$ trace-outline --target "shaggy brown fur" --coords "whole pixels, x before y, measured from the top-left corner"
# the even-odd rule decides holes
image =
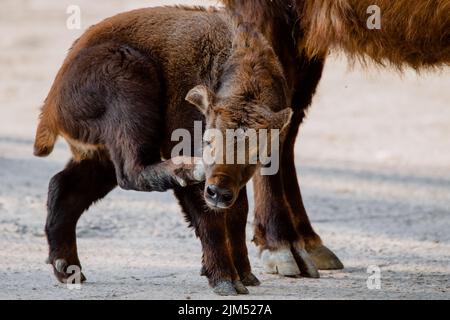
[[[356,58],[366,62],[369,58],[380,64],[388,64],[397,68],[408,66],[418,69],[450,65],[450,0],[311,0],[296,0],[300,24],[305,31],[305,36],[300,42],[300,46],[305,48],[310,56],[318,55],[323,56],[331,48],[342,50],[351,58]],[[366,9],[372,5],[377,5],[381,10],[381,29],[368,30],[366,23],[369,16]]]
[[[76,224],[82,213],[117,186],[138,191],[164,191],[173,189],[188,219],[202,242],[204,268],[210,283],[218,294],[248,293],[244,285],[257,285],[258,281],[251,273],[245,240],[245,229],[248,206],[245,185],[256,170],[256,166],[240,165],[206,166],[207,186],[198,183],[193,165],[179,165],[168,159],[177,141],[171,141],[171,134],[176,129],[184,128],[194,136],[194,121],[202,121],[206,127],[222,130],[246,126],[250,128],[281,128],[286,126],[291,113],[287,106],[287,85],[282,68],[273,50],[262,34],[248,24],[234,25],[225,13],[214,10],[191,8],[152,8],[133,11],[114,16],[90,28],[73,46],[57,76],[44,105],[35,143],[35,155],[44,156],[51,152],[57,136],[63,136],[71,147],[73,158],[64,170],[50,179],[46,233],[49,245],[49,260],[58,279],[64,282],[69,276],[66,271],[69,265],[80,265],[76,243]],[[232,198],[226,198],[228,207],[221,211],[206,205],[204,196],[212,183],[233,193]]]
[[[290,30],[284,30],[296,37],[300,54],[304,49],[309,57],[324,57],[330,49],[343,50],[348,57],[366,62],[370,60],[380,64],[386,64],[399,68],[407,66],[417,69],[436,67],[450,64],[450,0],[444,0],[293,0],[252,0],[246,1],[232,0],[221,1],[231,10],[238,13],[244,17],[244,21],[260,21],[261,30],[269,35],[269,39],[276,43],[280,34],[273,30],[267,32],[271,25],[275,26],[292,18],[292,8],[296,10],[295,20],[297,24]],[[381,30],[371,30],[367,28],[367,20],[369,16],[367,10],[370,5],[376,5],[381,8]],[[298,34],[294,31],[298,29],[302,29]]]

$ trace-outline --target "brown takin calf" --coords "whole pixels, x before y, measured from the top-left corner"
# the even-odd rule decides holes
[[[290,120],[291,112],[288,108],[286,82],[282,68],[272,48],[261,34],[248,25],[236,25],[224,12],[197,8],[166,7],[138,10],[117,15],[90,28],[73,46],[57,76],[43,107],[35,143],[35,156],[46,156],[50,154],[59,135],[69,143],[73,156],[66,168],[51,179],[49,187],[46,231],[49,247],[49,260],[59,281],[67,282],[70,276],[68,266],[77,266],[81,269],[76,242],[76,224],[82,213],[96,201],[104,197],[118,185],[124,189],[142,191],[164,191],[172,189],[201,242],[203,250],[203,270],[215,292],[222,295],[244,294],[248,292],[245,286],[257,285],[259,281],[251,272],[245,240],[245,231],[248,209],[245,185],[258,168],[258,164],[209,164],[204,166],[192,164],[180,164],[171,157],[171,151],[177,143],[170,138],[175,129],[185,128],[194,136],[194,121],[203,121],[203,128],[216,129],[222,132],[228,129],[283,129]],[[202,182],[202,168],[206,173],[206,184]],[[190,157],[195,154],[183,154]]]

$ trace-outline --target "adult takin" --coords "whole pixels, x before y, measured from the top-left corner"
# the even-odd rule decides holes
[[[272,0],[221,0],[229,12],[239,15],[243,21],[253,24],[266,38],[274,49],[284,69],[290,99],[287,103],[294,111],[284,139],[280,174],[269,177],[261,177],[256,174],[254,179],[255,201],[255,242],[262,252],[263,262],[267,270],[286,276],[299,274],[302,265],[297,258],[289,257],[289,247],[293,255],[299,252],[295,248],[304,248],[318,269],[342,269],[343,265],[333,252],[323,245],[322,240],[311,224],[302,197],[296,171],[294,147],[300,127],[314,96],[322,75],[328,52],[332,49],[340,51],[352,60],[358,60],[366,64],[374,62],[380,66],[398,70],[410,67],[416,70],[434,70],[450,65],[450,0],[445,0]],[[370,29],[367,24],[371,7],[376,7],[380,15],[381,29]]]
[[[76,242],[76,224],[83,212],[117,186],[124,189],[149,192],[173,189],[186,216],[202,243],[203,255],[203,270],[215,292],[221,295],[248,294],[246,286],[259,285],[258,279],[252,274],[247,252],[245,232],[248,210],[246,184],[260,166],[256,164],[204,164],[196,162],[174,161],[170,154],[177,142],[171,139],[172,132],[182,127],[193,133],[195,121],[202,121],[204,130],[215,129],[223,132],[228,129],[275,129],[282,132],[291,119],[286,81],[283,69],[274,51],[263,35],[250,25],[237,22],[224,11],[189,7],[159,7],[132,11],[109,18],[87,30],[74,44],[63,64],[45,101],[36,135],[34,150],[36,157],[50,155],[58,136],[63,137],[70,146],[72,157],[65,169],[51,178],[48,195],[48,215],[45,229],[49,246],[49,261],[58,280],[66,283],[70,277],[68,266],[78,266],[81,271]],[[316,269],[306,255],[304,261],[305,271]],[[197,153],[179,155],[194,159]],[[205,141],[209,146],[213,141]]]

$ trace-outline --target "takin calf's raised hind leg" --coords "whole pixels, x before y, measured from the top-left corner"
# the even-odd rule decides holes
[[[81,215],[95,202],[101,199],[117,186],[116,171],[112,162],[105,156],[100,156],[89,159],[85,159],[79,162],[71,160],[63,171],[54,176],[50,181],[47,207],[48,211],[47,220],[45,229],[49,246],[49,255],[48,262],[52,264],[55,275],[59,281],[65,283],[73,273],[68,268],[78,267],[81,273],[81,266],[78,255],[76,240],[76,225]],[[161,181],[174,179],[179,187],[181,177],[190,177],[202,180],[202,172],[192,171],[183,165],[174,165],[171,159],[148,167],[143,171],[146,176],[143,183],[150,189],[157,190],[163,186]],[[81,282],[86,280],[83,274],[79,274]],[[174,187],[165,182],[165,187]],[[150,176],[151,172],[155,176]]]

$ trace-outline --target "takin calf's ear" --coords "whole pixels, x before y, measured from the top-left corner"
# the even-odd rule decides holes
[[[205,115],[208,109],[212,104],[214,96],[210,89],[203,85],[198,85],[189,91],[185,99],[189,102],[194,105]]]
[[[280,132],[282,132],[289,126],[293,113],[292,109],[288,107],[278,112],[274,113],[271,117],[271,121],[273,128],[280,129]]]

